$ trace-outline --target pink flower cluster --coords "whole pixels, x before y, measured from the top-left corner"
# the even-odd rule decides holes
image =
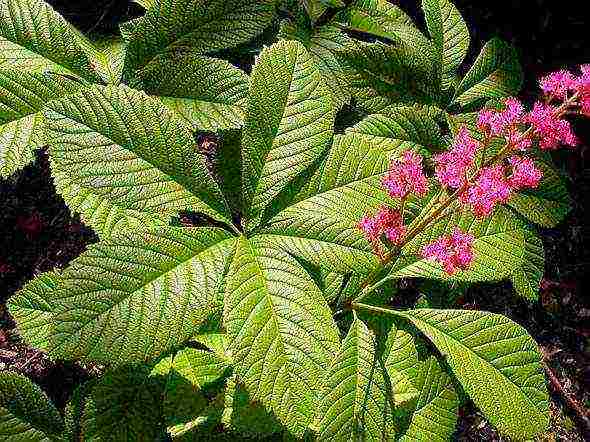
[[[388,240],[397,245],[401,244],[406,234],[406,228],[403,224],[403,220],[401,214],[398,210],[382,205],[374,216],[364,216],[359,223],[358,228],[362,231],[369,242],[376,248],[381,235],[385,235]]]
[[[574,133],[569,122],[557,116],[557,107],[539,102],[537,102],[527,117],[526,122],[532,125],[534,135],[539,139],[539,147],[546,150],[551,149],[555,149],[562,145],[576,146],[578,142],[577,138]]]
[[[425,196],[428,190],[428,182],[426,177],[423,172],[422,159],[420,155],[413,151],[408,151],[403,152],[401,160],[396,160],[392,161],[388,174],[382,181],[383,187],[387,190],[392,198],[398,198],[402,199],[406,198],[409,194],[413,193],[419,196]]]
[[[460,187],[466,182],[468,170],[473,166],[476,153],[480,147],[480,143],[471,137],[466,127],[462,127],[455,139],[452,147],[449,151],[438,154],[433,158],[436,164],[435,171],[436,176],[439,182],[444,186],[455,189]]]
[[[523,188],[537,188],[543,176],[543,172],[535,166],[534,162],[531,158],[520,156],[513,156],[509,158],[509,162],[512,168],[512,173],[508,180],[509,185],[512,190],[519,190]]]
[[[470,266],[474,258],[473,246],[474,236],[468,233],[463,232],[459,228],[455,228],[453,232],[449,235],[443,236],[434,242],[423,247],[421,253],[424,258],[433,260],[441,264],[447,274],[451,275],[455,274],[458,269],[465,270]]]
[[[590,65],[581,65],[581,75],[575,75],[568,71],[564,70],[557,71],[550,74],[540,80],[540,86],[546,97],[550,100],[564,101],[568,99],[570,95],[577,94],[578,98],[577,100],[583,114],[590,117]]]

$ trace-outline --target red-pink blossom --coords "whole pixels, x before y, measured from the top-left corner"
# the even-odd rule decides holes
[[[522,188],[537,188],[543,176],[543,172],[535,166],[534,162],[531,158],[520,156],[513,156],[509,158],[509,162],[512,167],[512,173],[508,180],[509,183],[513,190],[518,190]]]
[[[485,109],[479,112],[477,124],[480,130],[490,137],[505,136],[508,130],[513,130],[519,123],[520,125],[525,114],[524,108],[521,102],[515,98],[511,97],[504,100],[504,110],[500,111],[496,111],[491,109]]]
[[[578,95],[578,100],[580,104],[580,109],[582,114],[590,118],[590,64],[581,66],[582,75],[576,79],[576,84],[575,88]]]
[[[471,137],[466,127],[462,127],[456,137],[452,148],[448,151],[434,156],[434,160],[436,165],[435,170],[436,177],[442,185],[451,188],[459,188],[465,183],[467,171],[473,164],[476,152],[480,147],[480,143]]]
[[[374,216],[365,215],[358,224],[358,228],[364,233],[368,241],[374,244],[384,234],[393,243],[397,245],[401,244],[406,234],[406,228],[403,224],[403,220],[401,214],[398,210],[382,205]]]
[[[574,133],[569,122],[557,116],[557,107],[539,102],[538,102],[534,106],[532,111],[527,115],[527,122],[531,123],[534,135],[539,141],[539,145],[541,149],[555,149],[562,145],[576,146],[578,142],[577,138]]]
[[[511,195],[511,187],[505,175],[505,169],[503,165],[498,164],[493,166],[482,168],[475,182],[466,191],[461,194],[460,199],[462,203],[470,207],[476,217],[480,218],[488,216],[491,214],[498,203],[506,203]]]
[[[565,100],[569,92],[575,89],[576,81],[573,75],[569,71],[563,70],[551,73],[540,80],[540,87],[546,96],[560,100]]]
[[[468,233],[463,232],[459,228],[455,228],[452,234],[440,237],[439,239],[432,243],[423,247],[421,253],[424,258],[433,260],[439,262],[443,267],[447,274],[452,275],[459,269],[464,270],[470,266],[474,258],[473,246],[474,236]]]
[[[383,179],[383,186],[389,193],[391,197],[403,199],[408,195],[412,193],[423,197],[427,192],[428,188],[428,182],[426,176],[424,175],[421,156],[415,152],[411,151],[405,151],[402,156],[401,160],[396,160],[392,161],[390,167],[388,175]]]

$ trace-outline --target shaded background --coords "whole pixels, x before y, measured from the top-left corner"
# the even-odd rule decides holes
[[[588,166],[588,146],[590,142],[590,124],[585,121],[575,121],[576,130],[583,143],[576,149],[557,153],[555,158],[559,166],[570,175],[569,186],[575,205],[566,222],[557,228],[542,231],[547,257],[546,274],[540,303],[531,306],[514,298],[510,287],[501,285],[479,286],[471,290],[462,301],[465,308],[478,308],[506,314],[524,326],[534,336],[562,384],[563,390],[586,408],[590,407],[590,286],[586,281],[590,268],[590,245],[587,221],[590,207],[590,170]],[[4,312],[4,301],[36,274],[66,265],[96,239],[95,235],[72,217],[59,196],[55,194],[44,154],[40,154],[37,162],[9,179],[0,182],[0,366],[11,366],[31,377],[43,387],[60,406],[64,405],[74,386],[91,376],[95,368],[74,363],[52,363],[43,355],[18,343],[11,320]],[[455,0],[470,29],[472,41],[468,64],[472,62],[485,42],[495,35],[508,40],[519,49],[526,76],[521,98],[531,103],[537,95],[537,78],[549,71],[590,62],[589,14],[582,12],[582,1],[568,0],[477,1],[471,0]],[[116,33],[119,23],[141,14],[141,8],[126,0],[47,0],[67,19],[83,31],[104,34]],[[552,404],[553,419],[552,432],[557,440],[590,440],[575,414],[563,408],[560,396],[556,395]],[[465,407],[456,438],[460,440],[499,440],[494,432],[471,407]],[[412,15],[419,25],[425,28],[417,0],[401,0],[394,2]]]

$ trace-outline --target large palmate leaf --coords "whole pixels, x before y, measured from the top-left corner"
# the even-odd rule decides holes
[[[242,71],[223,60],[202,56],[189,52],[176,52],[157,57],[140,71],[139,75],[142,81],[143,88],[147,93],[158,96],[169,107],[184,117],[195,130],[208,131],[215,131],[219,129],[241,128],[244,118],[243,105],[248,93],[248,76]]]
[[[188,340],[211,312],[219,308],[218,300],[227,259],[236,240],[224,231],[216,228],[198,228],[186,229],[165,227],[151,231],[123,234],[92,246],[60,274],[52,293],[53,317],[49,346],[50,353],[56,357],[103,361],[115,364],[130,362],[149,361],[160,354]]]
[[[0,66],[7,64],[12,67],[35,71],[48,70],[62,72],[66,71],[92,82],[102,81],[101,77],[93,65],[95,63],[94,50],[89,42],[46,3],[42,0],[3,0],[0,4]]]
[[[323,295],[306,271],[289,255],[269,245],[261,238],[247,239],[243,237],[239,240],[227,278],[224,315],[224,324],[231,342],[230,347],[235,363],[236,374],[243,380],[253,400],[260,401],[282,421],[294,434],[301,435],[312,419],[324,375],[339,346],[338,332]]]
[[[40,112],[48,101],[76,92],[82,86],[74,81],[56,75],[24,72],[12,69],[0,69],[0,177],[5,178],[32,162],[34,158],[34,150],[40,148],[45,144],[44,127],[44,120]]]
[[[25,377],[17,373],[2,371],[0,375],[0,439],[7,442],[48,442],[58,439],[64,429],[64,424],[59,412],[41,389]]]
[[[311,56],[302,44],[294,41],[281,41],[262,52],[252,73],[246,120],[242,142],[243,190],[249,220],[255,225],[265,207],[299,174],[314,163],[326,150],[332,137],[334,118],[331,96]]]
[[[438,441],[443,442],[450,440],[455,430],[459,401],[452,380],[436,357],[431,352],[425,344],[422,339],[409,332],[406,326],[394,323],[388,332],[383,354],[384,363],[392,383],[395,397],[399,401],[406,399],[406,403],[401,406],[397,413],[398,418],[399,440],[406,442],[418,440]]]
[[[374,335],[361,320],[355,317],[348,333],[342,344],[342,348],[331,365],[326,381],[320,404],[317,410],[315,428],[319,435],[319,440],[343,440],[384,441],[392,440],[396,429],[392,422],[394,405],[391,387],[385,374],[385,368],[377,353]]]
[[[54,306],[53,301],[54,291],[58,283],[59,275],[55,272],[50,272],[38,276],[23,287],[18,294],[12,297],[7,303],[10,313],[18,325],[19,334],[26,343],[41,350],[48,350],[49,346],[49,339],[52,333],[52,321]]]
[[[161,399],[164,391],[164,378],[156,376],[151,376],[147,368],[143,366],[127,367],[108,372],[98,380],[89,382],[75,398],[77,403],[71,403],[69,407],[78,422],[78,429],[74,428],[74,434],[79,433],[77,440],[123,442],[132,440],[143,441],[155,441],[165,439]]]
[[[471,399],[481,410],[490,422],[498,428],[500,432],[516,440],[526,440],[544,432],[549,424],[549,401],[540,353],[536,344],[524,329],[507,318],[497,314],[473,311],[420,309],[397,314],[409,320],[432,341],[445,358],[453,373]]]
[[[147,65],[158,55],[187,47],[196,52],[203,54],[234,46],[247,41],[263,31],[273,18],[275,4],[275,0],[161,0],[148,9],[145,16],[122,25],[122,32],[127,44],[127,52],[124,71],[125,78],[131,78],[134,71],[141,69]]]
[[[291,205],[272,217],[261,230],[266,238],[278,246],[316,265],[333,271],[366,273],[378,265],[378,260],[357,225],[364,214],[375,212],[381,204],[393,204],[380,182],[388,169],[390,160],[398,156],[404,149],[421,149],[420,145],[411,141],[368,138],[361,134],[351,133],[343,136],[336,136],[328,156],[319,168],[294,197]],[[408,208],[411,213],[416,211],[415,201],[410,201]]]
[[[217,185],[209,174],[203,156],[197,152],[196,144],[188,128],[157,100],[148,97],[143,93],[124,87],[102,87],[96,86],[82,91],[78,94],[48,104],[45,112],[52,170],[56,186],[72,210],[81,213],[83,220],[107,237],[114,231],[164,220],[182,210],[202,212],[220,220],[229,222],[227,206]]]
[[[494,38],[485,45],[474,64],[465,76],[457,88],[454,100],[463,106],[467,106],[485,100],[516,95],[520,90],[523,80],[522,68],[519,62],[517,53],[515,48],[502,40]]]
[[[463,61],[468,52],[470,39],[469,32],[466,24],[457,8],[448,0],[423,0],[422,5],[425,15],[427,26],[433,42],[442,82],[442,89],[445,90],[450,88],[456,80],[457,70]]]

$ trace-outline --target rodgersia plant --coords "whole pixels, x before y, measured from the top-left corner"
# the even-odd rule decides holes
[[[590,114],[590,71],[553,73],[541,81],[544,99],[528,110],[516,98],[523,76],[513,48],[498,39],[488,42],[464,77],[457,74],[469,47],[469,34],[461,15],[449,0],[423,0],[427,32],[422,32],[401,9],[382,0],[331,1],[215,0],[141,0],[146,15],[122,25],[122,40],[90,42],[41,0],[0,0],[0,170],[5,177],[32,161],[34,150],[46,145],[56,188],[70,208],[98,233],[100,240],[64,269],[37,276],[8,302],[22,339],[54,358],[99,363],[105,373],[76,390],[63,418],[40,389],[15,372],[0,373],[0,435],[10,440],[156,440],[168,435],[177,440],[197,440],[284,437],[324,440],[451,440],[459,407],[469,399],[504,436],[523,441],[547,430],[549,403],[539,349],[524,329],[500,314],[452,309],[452,292],[476,282],[511,280],[518,296],[535,301],[544,266],[543,248],[534,226],[554,226],[564,219],[570,206],[563,182],[546,151],[578,143],[566,118],[573,113]],[[414,309],[402,308],[396,283],[407,278],[436,281],[429,287],[442,296],[425,296]],[[203,132],[218,137],[212,168],[194,139]],[[203,226],[182,228],[177,216],[184,212],[200,212]],[[257,55],[250,75],[227,60],[244,60]],[[359,123],[348,125],[338,116],[362,115]]]

